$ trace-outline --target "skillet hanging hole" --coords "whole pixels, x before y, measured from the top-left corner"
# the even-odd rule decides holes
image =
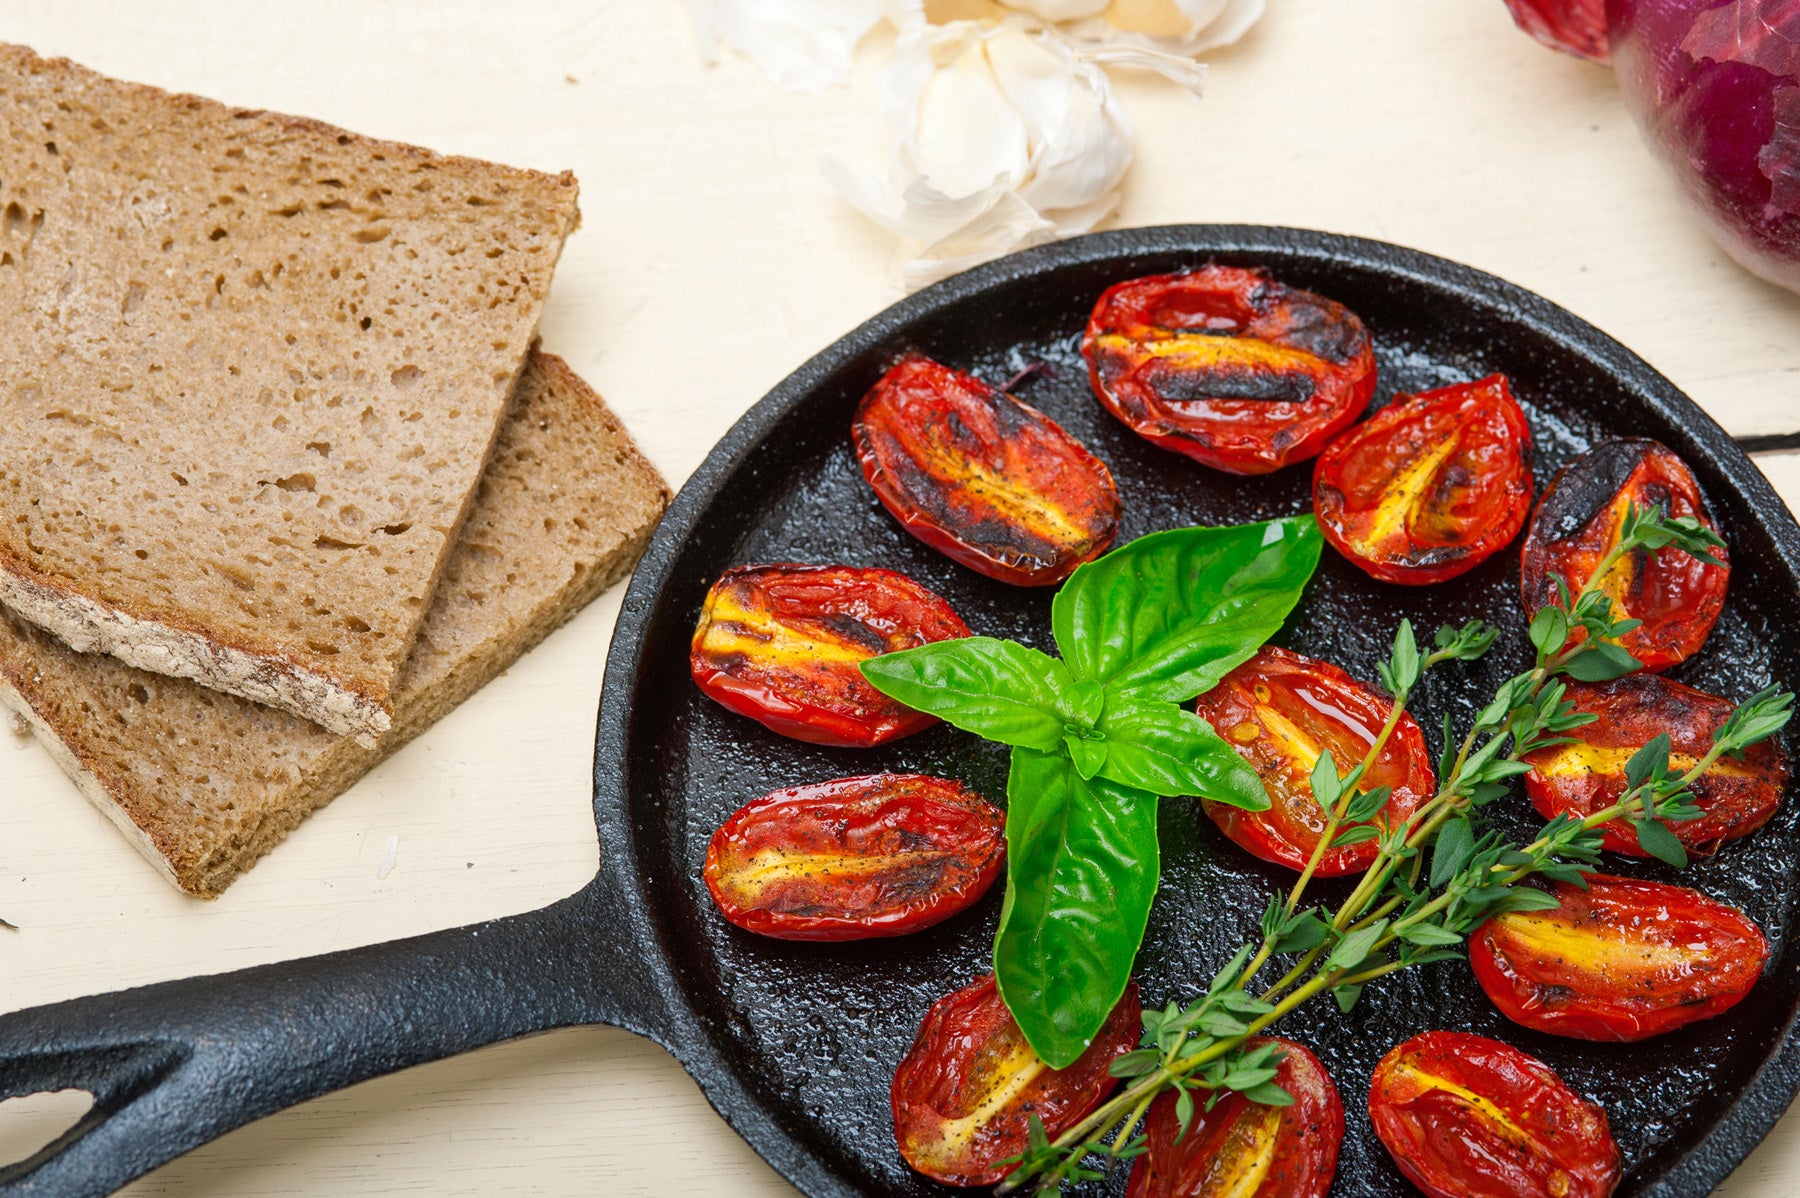
[[[95,1105],[95,1094],[77,1087],[45,1091],[0,1100],[0,1167],[26,1162],[70,1134]]]

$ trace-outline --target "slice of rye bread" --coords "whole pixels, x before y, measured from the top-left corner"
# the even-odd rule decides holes
[[[670,496],[666,484],[603,403],[559,358],[534,351],[517,389],[494,455],[411,657],[396,686],[394,726],[373,750],[284,712],[209,690],[195,683],[136,670],[111,657],[79,654],[30,624],[0,616],[0,700],[23,718],[86,795],[180,888],[213,898],[303,819],[478,689],[631,568]]]
[[[372,737],[388,725],[391,695],[474,490],[535,329],[563,241],[577,221],[576,181],[366,138],[318,123],[134,85],[0,43],[0,528],[0,602],[75,646],[284,708],[340,732]]]

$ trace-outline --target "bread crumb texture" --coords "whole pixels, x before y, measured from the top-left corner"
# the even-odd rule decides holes
[[[186,681],[137,670],[113,658],[77,653],[36,627],[0,614],[0,699],[23,715],[89,799],[114,819],[162,872],[190,894],[213,897],[315,810],[483,685],[631,568],[669,499],[668,487],[599,398],[556,357],[534,352],[522,376],[493,457],[412,653],[394,688],[394,728],[371,750],[305,720]]]
[[[0,516],[0,600],[74,644],[287,708],[341,732],[378,732],[535,331],[562,242],[577,221],[575,181],[361,137],[322,124],[127,83],[0,44]]]

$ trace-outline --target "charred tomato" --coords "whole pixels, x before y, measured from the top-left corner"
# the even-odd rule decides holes
[[[1534,513],[1522,553],[1522,591],[1528,618],[1545,605],[1560,602],[1559,578],[1571,594],[1586,586],[1603,557],[1615,545],[1628,508],[1662,508],[1669,516],[1690,517],[1719,532],[1696,479],[1679,457],[1656,441],[1638,438],[1606,440],[1564,467],[1553,479]],[[1723,565],[1709,564],[1672,545],[1653,552],[1637,551],[1619,560],[1599,582],[1617,610],[1644,623],[1620,639],[1620,644],[1652,671],[1663,670],[1698,651],[1722,609],[1729,577],[1729,557],[1723,548],[1713,553]]]
[[[1443,581],[1473,569],[1513,540],[1524,526],[1534,491],[1528,456],[1531,440],[1526,418],[1503,375],[1402,397],[1327,444],[1316,464],[1313,487],[1314,510],[1328,543],[1377,580],[1420,586]]]
[[[1002,1000],[991,974],[937,1001],[928,1012],[913,1044],[895,1072],[891,1090],[892,1113],[900,1152],[910,1167],[941,1182],[962,1187],[997,1183],[1012,1167],[1005,1161],[1025,1151],[1031,1117],[1037,1115],[1052,1140],[1097,1107],[1117,1083],[1108,1070],[1112,1062],[1137,1045],[1141,1015],[1135,984],[1129,986],[1088,1049],[1067,1068],[1053,1071],[1032,1050]]]
[[[742,807],[725,822],[709,843],[703,870],[705,883],[725,918],[742,929],[781,939],[835,941],[902,935],[936,924],[976,903],[998,876],[1003,862],[1003,813],[957,782],[917,774],[884,774],[841,779],[773,792]]]
[[[1730,701],[1657,675],[1638,674],[1603,684],[1569,683],[1565,697],[1578,711],[1596,716],[1595,721],[1566,734],[1572,741],[1536,751],[1522,759],[1532,768],[1523,781],[1536,810],[1547,818],[1562,814],[1584,817],[1616,803],[1628,789],[1624,769],[1632,754],[1664,732],[1671,738],[1671,771],[1681,773],[1691,769],[1712,745],[1714,734],[1735,709]],[[1786,754],[1778,740],[1770,739],[1751,747],[1739,758],[1721,757],[1689,789],[1703,816],[1665,824],[1690,851],[1709,854],[1725,841],[1745,836],[1767,822],[1779,805],[1789,774]],[[1604,847],[1622,853],[1647,857],[1630,822],[1622,819],[1603,825]]]
[[[1737,1004],[1758,980],[1769,949],[1761,930],[1744,915],[1693,890],[1655,882],[1592,874],[1587,889],[1560,882],[1553,890],[1559,909],[1501,914],[1485,923],[1469,939],[1470,964],[1480,985],[1504,1015],[1523,1026],[1548,1033],[1587,1040],[1636,1042],[1718,1014]]]
[[[1212,265],[1192,271],[1133,279],[1108,288],[1095,305],[1082,344],[1094,391],[1106,409],[1144,438],[1218,469],[1237,474],[1263,474],[1318,454],[1328,440],[1362,414],[1373,392],[1376,370],[1370,335],[1360,319],[1343,305],[1310,292],[1284,286],[1258,270]]]
[[[1225,1092],[1210,1109],[1199,1110],[1183,1136],[1174,1094],[1166,1093],[1152,1104],[1144,1126],[1148,1149],[1133,1168],[1127,1198],[1324,1198],[1330,1188],[1345,1127],[1343,1107],[1337,1089],[1317,1057],[1302,1045],[1280,1038],[1252,1037],[1245,1045],[1253,1049],[1274,1040],[1285,1050],[1274,1081],[1293,1097],[1293,1105],[1278,1107],[1257,1104],[1237,1092]]]
[[[873,746],[919,731],[937,721],[881,694],[861,676],[858,663],[881,654],[970,635],[968,628],[939,596],[902,575],[885,569],[800,565],[753,565],[731,568],[709,589],[692,642],[690,664],[693,677],[704,693],[732,711],[756,719],[774,731],[799,740],[835,746]]]
[[[1501,1042],[1465,1032],[1431,1031],[1411,1038],[1387,1053],[1374,1072],[1368,1109],[1376,1132],[1402,1173],[1431,1198],[1520,1198],[1524,1195],[1548,1195],[1557,1198],[1607,1198],[1619,1183],[1622,1160],[1603,1109],[1573,1092],[1546,1064]]]
[[[1266,811],[1250,811],[1205,800],[1203,809],[1232,841],[1263,860],[1303,869],[1323,836],[1328,816],[1313,795],[1309,776],[1321,756],[1329,749],[1342,774],[1364,759],[1392,711],[1391,702],[1335,666],[1275,647],[1265,647],[1196,701],[1196,711],[1254,767],[1272,800]],[[1435,792],[1435,779],[1422,731],[1410,714],[1403,714],[1363,782],[1364,789],[1391,786],[1390,800],[1372,821],[1377,827],[1396,827]],[[1373,839],[1326,850],[1316,874],[1328,878],[1362,870],[1375,858],[1379,845]]]
[[[914,353],[897,362],[860,402],[853,423],[853,438],[864,475],[884,506],[910,534],[960,563],[1001,581],[1030,586],[1055,584],[1107,548],[1116,533],[1121,505],[1108,468],[1046,415],[975,378]]]

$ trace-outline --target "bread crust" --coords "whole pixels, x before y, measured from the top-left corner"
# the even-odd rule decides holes
[[[563,240],[579,221],[574,176],[513,168],[356,134],[319,121],[166,92],[0,42],[0,231],[0,356],[17,365],[0,384],[0,603],[78,647],[285,709],[368,744],[390,727],[392,690],[445,567],[524,360]],[[188,169],[158,166],[161,143],[134,159],[137,140],[118,130],[151,129]],[[216,472],[203,442],[213,422],[241,453]],[[415,275],[424,303],[395,308]],[[446,264],[496,262],[445,280]],[[217,182],[196,183],[199,165],[216,159]],[[109,236],[82,232],[98,218]],[[284,347],[274,324],[292,322]],[[369,433],[348,417],[362,408]]]
[[[77,652],[106,654],[148,672],[201,681],[216,689],[306,715],[323,728],[341,735],[352,735],[368,746],[392,724],[385,693],[379,697],[323,669],[306,669],[284,654],[199,628],[178,612],[139,613],[122,606],[107,606],[37,574],[6,546],[0,543],[0,606],[51,632]]]
[[[669,488],[602,400],[558,357],[533,350],[520,380],[496,449],[419,640],[397,683],[394,724],[373,748],[335,736],[289,714],[126,666],[113,658],[76,653],[36,628],[0,616],[0,703],[20,714],[85,796],[110,817],[163,876],[191,895],[214,898],[309,815],[443,716],[630,571],[669,500]]]
[[[354,143],[376,152],[413,159],[417,164],[456,170],[475,170],[485,175],[497,171],[516,176],[522,185],[569,189],[572,221],[569,231],[578,226],[578,214],[572,207],[579,186],[572,171],[553,173],[506,165],[466,156],[445,154],[417,145],[360,134],[314,118],[263,109],[244,108],[186,92],[173,92],[151,85],[118,79],[64,57],[46,58],[25,45],[0,41],[0,68],[29,73],[52,71],[67,74],[89,85],[100,84],[147,102],[176,104],[195,112],[224,114],[238,120],[259,121],[289,131],[311,133],[346,145]]]

